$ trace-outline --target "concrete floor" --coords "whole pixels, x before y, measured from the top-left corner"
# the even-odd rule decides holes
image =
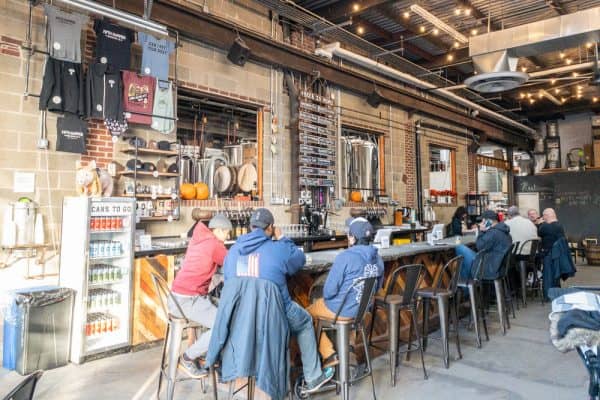
[[[438,341],[431,341],[425,360],[430,380],[424,381],[416,353],[409,363],[403,362],[397,370],[397,384],[394,389],[390,385],[388,357],[384,355],[374,360],[375,382],[378,399],[414,398],[461,399],[579,399],[586,398],[587,388],[587,372],[576,353],[561,354],[549,342],[547,314],[550,308],[549,304],[542,305],[536,300],[530,300],[528,308],[518,310],[516,319],[511,321],[512,329],[503,337],[499,330],[499,324],[493,319],[490,328],[490,342],[485,342],[482,349],[476,349],[473,332],[461,330],[463,360],[451,362],[450,369],[443,368],[440,356],[441,347]],[[148,350],[116,356],[86,363],[80,366],[72,365],[46,372],[40,382],[35,399],[39,400],[102,399],[152,399],[156,386],[157,368],[160,356],[160,348],[153,348]],[[176,398],[210,399],[210,394],[203,395],[199,383],[190,381],[179,384],[176,391]],[[600,268],[578,266],[578,276],[567,284],[600,284]],[[0,396],[5,393],[23,378],[15,373],[0,369]],[[368,399],[371,395],[370,381],[365,380],[351,389],[351,398],[356,399]],[[335,398],[334,392],[317,397],[321,399]],[[451,356],[456,357],[455,346],[451,345]]]

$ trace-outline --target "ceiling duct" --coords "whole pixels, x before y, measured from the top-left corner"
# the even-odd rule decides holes
[[[471,89],[486,93],[498,92],[512,89],[528,81],[528,74],[516,71],[518,58],[532,56],[574,47],[587,42],[597,42],[600,38],[600,6],[585,10],[507,29],[487,33],[469,38],[469,54],[472,58],[476,74],[464,81],[466,85]]]
[[[394,79],[421,89],[431,90],[453,103],[458,104],[471,110],[477,110],[481,115],[516,129],[529,135],[536,136],[537,132],[531,128],[505,116],[455,94],[445,89],[437,87],[412,75],[405,73],[364,56],[342,48],[339,42],[335,42],[324,46],[315,50],[315,55],[326,57],[330,59],[336,56],[354,63],[358,65]]]

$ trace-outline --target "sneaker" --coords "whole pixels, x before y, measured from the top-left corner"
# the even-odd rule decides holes
[[[334,375],[335,369],[331,367],[327,367],[329,368],[325,368],[319,378],[318,378],[312,382],[307,382],[304,390],[304,394],[309,394],[318,391],[321,387],[332,379]]]
[[[207,376],[209,372],[207,368],[199,368],[196,364],[195,360],[189,360],[183,355],[180,359],[178,368],[187,375],[191,378],[198,379]]]

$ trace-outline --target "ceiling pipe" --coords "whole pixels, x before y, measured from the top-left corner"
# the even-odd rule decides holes
[[[421,80],[416,77],[379,63],[371,59],[342,48],[339,42],[335,42],[324,46],[315,50],[315,55],[326,57],[330,59],[334,56],[345,59],[363,67],[375,71],[392,78],[416,87],[422,89],[431,90],[454,103],[459,104],[472,110],[476,110],[482,115],[510,126],[531,136],[537,136],[537,132],[533,129],[529,127],[471,101],[457,95],[451,92],[446,88],[439,88],[428,82]]]

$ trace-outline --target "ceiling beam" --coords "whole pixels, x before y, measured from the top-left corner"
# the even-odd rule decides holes
[[[385,42],[380,44],[399,42],[402,36],[401,33],[393,34],[373,23],[359,17],[353,17],[353,24],[357,27],[362,26],[367,31],[375,34]],[[431,61],[434,57],[432,54],[409,42],[404,41],[400,46],[404,47],[404,51],[421,58],[427,61]],[[397,53],[402,54],[399,50]],[[388,49],[392,51],[396,49]]]
[[[447,57],[449,54],[443,54],[435,57],[427,63],[422,65],[423,67],[431,70],[435,69],[442,68],[450,64],[454,64],[466,62],[471,60],[469,56],[469,51],[468,47],[464,47],[451,52],[449,53],[453,55],[453,60],[449,61]]]
[[[555,11],[559,15],[565,15],[569,13],[565,6],[562,4],[560,0],[546,0],[546,4]]]
[[[486,15],[480,10],[472,4],[470,0],[456,0],[456,5],[464,9],[468,8],[471,9],[471,16],[478,20],[484,20],[487,29],[487,24],[488,16]],[[503,26],[496,21],[492,20],[490,22],[491,30],[501,30]]]
[[[382,5],[391,1],[391,0],[344,0],[331,4],[311,9],[311,11],[330,21],[336,21],[341,18],[347,18],[356,16],[368,10]],[[359,6],[356,10],[353,5],[357,5]]]

